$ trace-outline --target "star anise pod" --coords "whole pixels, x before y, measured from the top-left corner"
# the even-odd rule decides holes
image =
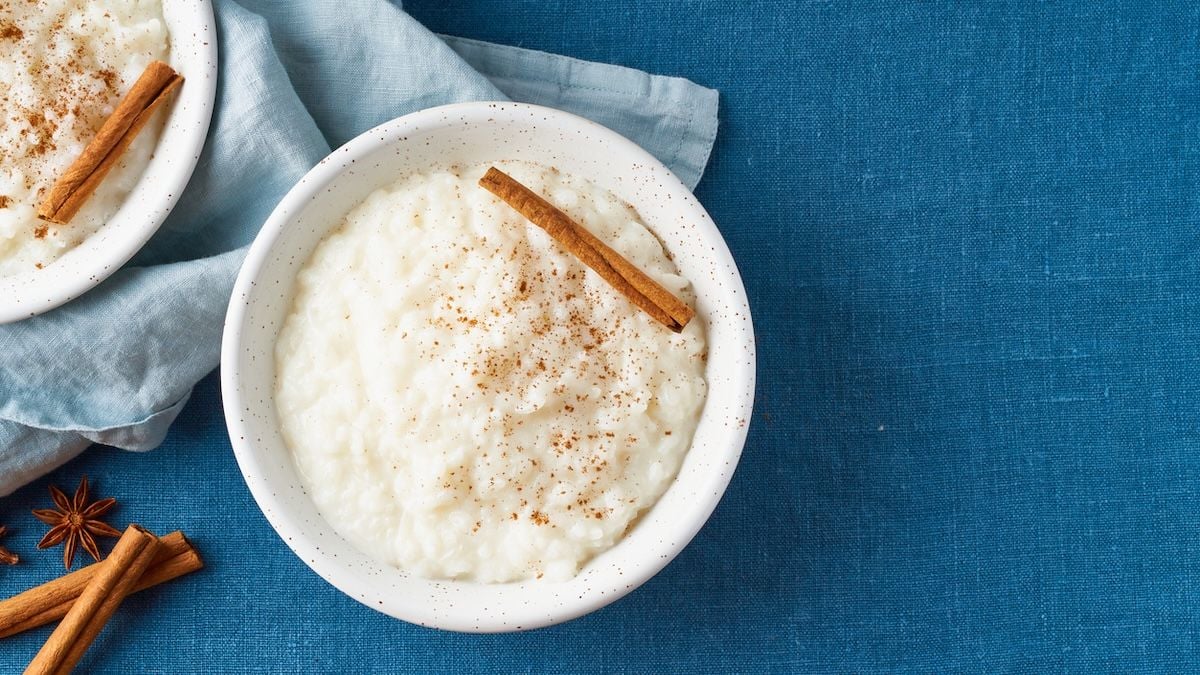
[[[52,485],[48,488],[58,509],[39,509],[33,511],[33,515],[52,527],[37,545],[40,550],[64,542],[64,563],[67,569],[71,569],[77,548],[80,544],[97,562],[102,558],[94,536],[120,537],[122,533],[98,519],[117,505],[115,498],[107,498],[89,504],[88,481],[85,475],[71,500],[60,489]]]
[[[0,545],[0,563],[10,565],[14,565],[18,563],[19,559],[18,555],[14,554],[4,547]],[[0,538],[7,534],[7,526],[0,526]]]

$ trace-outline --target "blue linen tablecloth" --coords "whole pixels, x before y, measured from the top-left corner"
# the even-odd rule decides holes
[[[260,516],[241,481],[225,437],[215,378],[203,380],[160,450],[143,455],[100,449],[58,470],[50,480],[69,486],[85,471],[149,527],[192,532],[210,564],[204,572],[131,600],[89,655],[89,667],[105,672],[661,671],[665,672],[924,671],[1195,671],[1200,609],[1200,424],[1198,177],[1200,173],[1200,9],[1190,3],[919,4],[540,1],[446,3],[409,0],[406,9],[433,30],[679,75],[722,91],[721,133],[698,194],[723,232],[743,272],[759,337],[759,395],[742,464],[714,518],[675,562],[631,596],[575,622],[526,634],[470,637],[416,628],[374,613],[327,586],[290,553]],[[0,501],[0,522],[22,525],[6,542],[34,561],[29,568],[0,569],[0,595],[51,575],[54,555],[30,552],[41,531],[20,514],[46,501],[44,480]],[[45,630],[0,644],[0,671],[17,669],[45,638]]]

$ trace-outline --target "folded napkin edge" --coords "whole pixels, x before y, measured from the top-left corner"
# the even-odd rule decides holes
[[[162,421],[171,422],[191,397],[191,389],[182,398],[162,409],[150,413],[139,419],[108,426],[60,426],[11,417],[0,417],[0,421],[10,422],[32,429],[55,433],[75,433],[94,442],[112,445],[128,450],[151,449],[150,447],[141,448],[146,443],[133,443],[131,447],[122,442],[106,441],[106,436],[131,432],[136,432],[140,429]],[[134,435],[140,438],[146,434],[136,433]]]
[[[622,65],[586,60],[570,56],[523,47],[493,43],[475,39],[444,34],[436,35],[458,52],[469,50],[473,52],[492,52],[500,48],[506,55],[525,61],[536,58],[539,62],[553,62],[569,68],[588,69],[600,67],[609,72],[617,71],[631,78],[641,78],[674,83],[683,86],[673,98],[692,105],[696,102],[690,98],[700,91],[715,102],[719,92],[681,76],[657,74]],[[469,64],[486,76],[511,76],[517,73],[515,67],[503,68],[498,61],[472,59]],[[588,88],[611,93],[635,96],[641,93],[611,86],[611,81],[590,83]]]

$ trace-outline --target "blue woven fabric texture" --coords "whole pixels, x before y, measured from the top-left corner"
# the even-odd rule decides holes
[[[716,131],[717,93],[686,80],[517,48],[449,38],[452,48],[387,0],[356,0],[283,3],[267,0],[217,0],[220,70],[214,122],[194,176],[169,220],[130,265],[78,301],[40,317],[0,327],[0,496],[70,459],[94,441],[136,451],[156,448],[187,400],[192,385],[217,365],[220,329],[243,250],[287,189],[333,148],[380,123],[415,110],[457,101],[510,99],[552,106],[588,117],[622,133],[655,154],[691,187],[705,168]]]
[[[203,572],[132,600],[87,657],[97,672],[888,672],[1185,672],[1197,670],[1200,621],[1200,229],[1200,11],[1194,3],[922,3],[545,1],[408,0],[406,9],[431,30],[681,76],[721,91],[721,132],[698,194],[731,246],[750,296],[759,344],[759,394],[743,460],[715,516],[679,558],[632,595],[578,621],[524,635],[462,636],[415,628],[364,609],[314,576],[275,536],[247,495],[225,437],[214,378],[202,382],[161,450],[142,455],[97,449],[51,476],[65,487],[89,472],[102,490],[123,498],[119,517],[192,532],[211,565]],[[41,531],[24,510],[47,503],[43,480],[0,502],[0,520],[19,529],[5,541],[33,562],[0,572],[0,594],[53,575],[53,555],[31,551]],[[17,669],[45,638],[44,630],[0,644],[0,671]]]

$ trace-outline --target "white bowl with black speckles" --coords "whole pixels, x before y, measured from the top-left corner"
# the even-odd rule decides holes
[[[189,180],[203,148],[212,114],[217,81],[217,36],[211,0],[163,0],[163,15],[168,31],[171,49],[168,61],[185,79],[169,108],[163,130],[151,159],[138,181],[118,210],[100,230],[40,270],[0,278],[0,323],[13,322],[43,313],[74,299],[96,286],[130,260],[159,228],[173,208]]]
[[[233,447],[246,482],[269,522],[302,561],[340,590],[371,608],[416,624],[467,632],[494,632],[530,629],[571,619],[613,602],[650,578],[679,553],[708,519],[730,481],[744,444],[753,401],[755,358],[751,318],[740,274],[718,230],[690,192],[665,166],[632,142],[595,123],[556,110],[514,103],[465,103],[430,109],[395,119],[361,135],[323,160],[284,197],[252,246],[236,284],[226,320],[222,354],[222,384],[225,412]],[[275,401],[274,343],[291,305],[296,274],[318,244],[365,196],[407,174],[456,164],[466,166],[508,159],[535,161],[588,179],[630,202],[662,241],[697,292],[697,318],[706,325],[709,354],[707,369],[708,395],[692,445],[673,484],[617,545],[591,560],[572,581],[490,584],[422,579],[377,561],[351,546],[323,519],[304,488],[279,431]]]

